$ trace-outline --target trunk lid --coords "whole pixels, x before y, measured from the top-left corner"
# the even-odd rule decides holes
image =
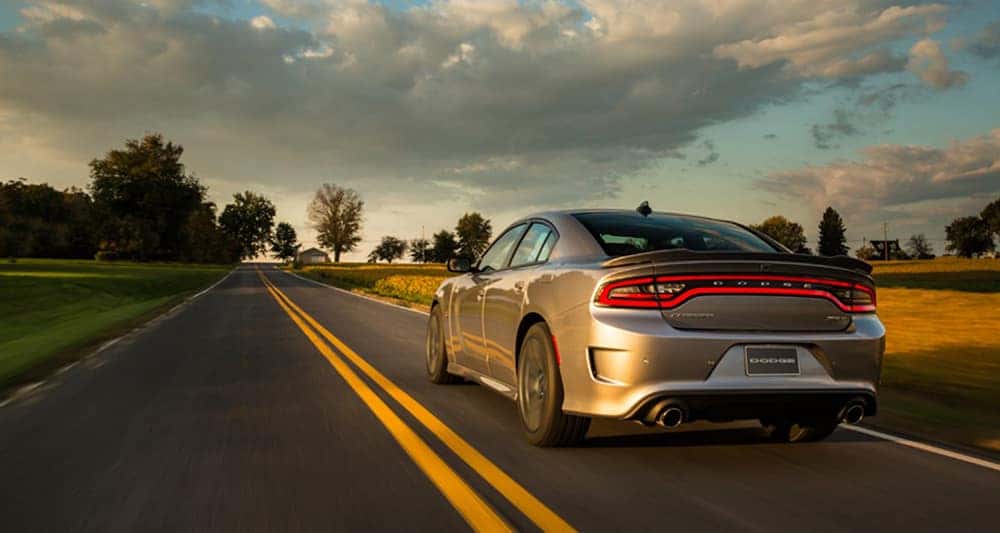
[[[825,332],[842,331],[850,327],[853,313],[874,311],[874,284],[870,276],[871,266],[861,261],[846,257],[822,257],[783,253],[697,252],[686,250],[664,250],[613,258],[602,264],[609,268],[646,264],[652,267],[659,296],[659,307],[664,318],[672,327],[688,330],[804,332]],[[854,305],[870,294],[870,305]]]

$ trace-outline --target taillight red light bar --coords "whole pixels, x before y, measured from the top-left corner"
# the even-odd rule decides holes
[[[721,274],[714,275],[650,276],[614,281],[603,285],[596,296],[595,304],[608,307],[672,309],[694,298],[704,295],[763,295],[807,297],[827,299],[843,311],[853,313],[873,312],[876,308],[875,290],[870,287],[852,282],[818,278],[795,276]]]

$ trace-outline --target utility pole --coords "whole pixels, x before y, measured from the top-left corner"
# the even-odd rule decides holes
[[[887,261],[889,260],[889,254],[888,233],[887,227],[888,229],[888,222],[883,222],[884,241],[884,260]]]

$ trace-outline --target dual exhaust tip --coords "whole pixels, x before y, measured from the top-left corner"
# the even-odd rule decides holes
[[[681,406],[674,404],[667,404],[665,407],[661,408],[655,418],[655,424],[667,429],[676,428],[686,421],[685,411]],[[852,424],[858,424],[864,419],[866,407],[863,399],[855,399],[846,403],[841,411],[840,418],[841,421]]]

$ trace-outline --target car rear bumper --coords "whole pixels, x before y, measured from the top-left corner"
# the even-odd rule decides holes
[[[758,418],[779,414],[836,412],[847,402],[857,399],[864,401],[867,416],[877,409],[877,390],[885,341],[885,330],[875,314],[856,315],[846,331],[818,333],[778,333],[722,332],[681,330],[670,327],[657,311],[646,312],[607,310],[601,309],[592,313],[589,332],[565,335],[559,339],[563,353],[561,371],[564,387],[564,411],[579,415],[640,420],[652,405],[665,399],[679,399],[690,408],[692,417],[719,420]],[[794,347],[799,361],[799,374],[784,376],[747,376],[744,357],[746,347],[760,345]]]

